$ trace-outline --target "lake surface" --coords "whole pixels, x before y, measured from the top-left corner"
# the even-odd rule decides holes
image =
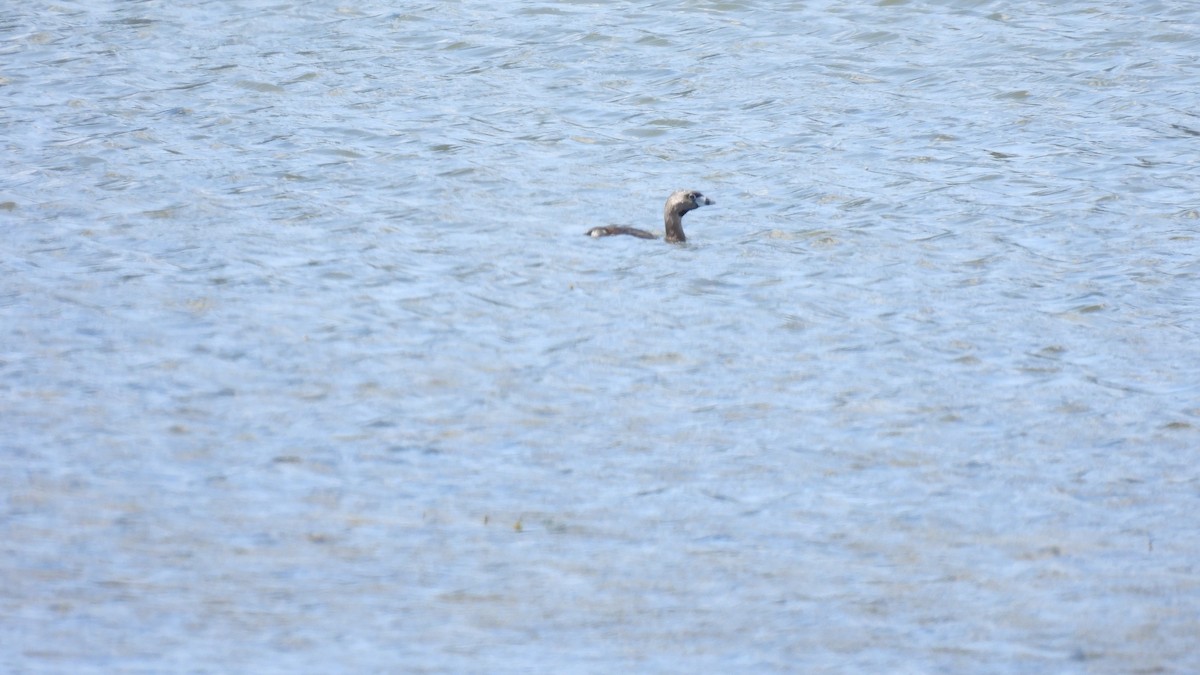
[[[1200,668],[1200,4],[1188,1],[568,2],[136,2],[61,0],[0,8],[0,425],[0,669],[9,672],[508,672],[1187,673]],[[595,224],[661,228],[662,201],[674,188],[700,189],[718,203],[687,215],[688,244],[582,236]]]

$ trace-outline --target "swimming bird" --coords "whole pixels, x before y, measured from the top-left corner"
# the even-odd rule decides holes
[[[715,202],[698,191],[690,190],[680,190],[671,194],[667,200],[664,209],[665,241],[671,243],[685,242],[686,238],[682,225],[683,214],[702,206],[715,204]],[[642,229],[622,226],[603,226],[592,228],[585,233],[594,238],[617,235],[629,235],[645,239],[656,239],[657,235]]]

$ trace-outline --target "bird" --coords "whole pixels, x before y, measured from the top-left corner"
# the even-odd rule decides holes
[[[714,200],[695,190],[678,190],[670,195],[664,206],[665,241],[669,243],[681,243],[687,241],[682,225],[683,214],[702,206],[715,204]],[[618,235],[628,235],[645,239],[656,239],[657,235],[645,230],[623,226],[600,226],[592,228],[585,233],[589,236],[595,238]]]

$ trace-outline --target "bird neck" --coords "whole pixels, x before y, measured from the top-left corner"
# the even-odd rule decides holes
[[[664,216],[665,220],[665,242],[686,242],[686,237],[682,225],[682,214],[672,211],[667,211]]]

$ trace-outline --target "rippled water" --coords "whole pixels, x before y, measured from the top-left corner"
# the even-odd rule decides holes
[[[0,224],[5,234],[0,263],[0,487],[3,491],[0,664],[8,672],[1080,672],[1189,672],[1199,669],[1200,511],[1200,239],[1200,6],[1190,2],[993,2],[977,1],[588,3],[79,2],[68,0],[0,8]],[[593,224],[660,226],[661,201],[673,188],[701,189],[718,203],[687,216],[688,244],[583,237]]]

